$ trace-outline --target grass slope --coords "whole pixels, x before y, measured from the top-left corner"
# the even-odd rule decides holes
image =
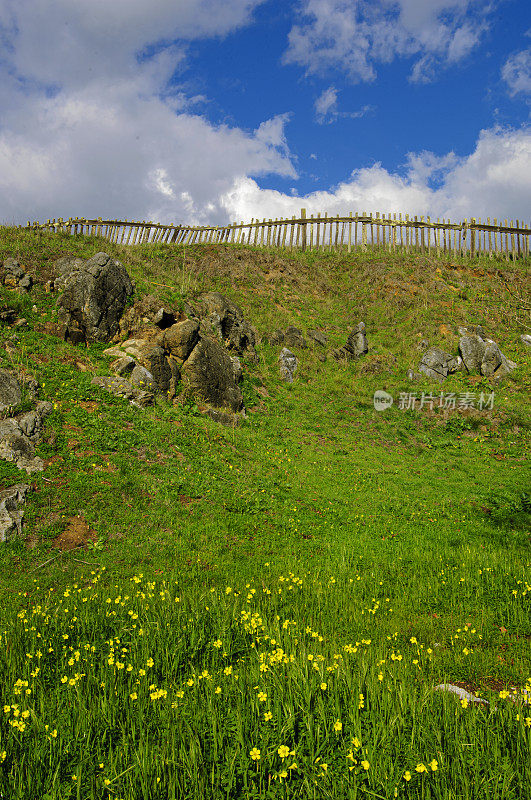
[[[28,476],[0,460],[0,486],[31,482],[25,513],[25,539],[0,545],[0,798],[208,798],[294,797],[531,798],[531,707],[522,702],[521,689],[531,689],[529,438],[529,352],[519,339],[529,328],[529,264],[388,254],[285,253],[230,246],[118,246],[104,240],[0,228],[0,260],[12,255],[44,283],[58,257],[72,253],[85,259],[102,250],[120,259],[137,285],[135,301],[148,292],[176,306],[204,291],[220,291],[238,304],[260,335],[277,327],[321,328],[329,337],[328,349],[345,344],[350,324],[365,321],[370,354],[351,365],[319,360],[318,344],[296,353],[301,363],[292,386],[280,381],[277,347],[258,345],[259,363],[243,362],[247,425],[229,429],[199,415],[195,400],[140,410],[90,384],[91,376],[109,374],[106,343],[77,348],[45,333],[57,300],[38,283],[26,297],[0,287],[0,301],[15,305],[28,322],[14,348],[3,347],[14,330],[0,327],[0,367],[23,369],[41,382],[39,398],[55,402],[37,453],[46,462],[46,471]],[[500,385],[461,372],[440,385],[406,380],[406,369],[419,367],[421,339],[457,353],[457,325],[481,325],[519,367]],[[492,410],[399,409],[399,392],[430,393],[495,393]],[[491,702],[485,706],[432,690],[443,681],[461,685]],[[396,400],[391,408],[377,413],[372,398],[376,389],[386,389]],[[512,686],[520,691],[518,703],[505,695]],[[26,399],[15,411],[32,408]]]

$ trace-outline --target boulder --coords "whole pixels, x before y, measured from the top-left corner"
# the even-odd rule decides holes
[[[119,329],[119,321],[122,315],[127,301],[133,294],[133,285],[127,272],[119,262],[112,259],[108,254],[100,252],[80,265],[73,262],[62,265],[63,271],[54,283],[65,289],[57,303],[59,332],[62,338],[73,343],[109,342]]]
[[[182,367],[182,383],[191,393],[199,395],[214,406],[227,408],[235,412],[242,408],[243,400],[240,390],[235,381],[233,364],[227,350],[213,338],[201,338],[194,348]]]
[[[312,329],[307,331],[307,336],[321,346],[325,347],[328,341],[328,337],[323,333],[321,331]]]
[[[20,403],[22,399],[22,392],[21,387],[17,379],[12,373],[5,369],[0,368],[0,412],[5,410]]]
[[[211,327],[218,338],[223,341],[227,349],[235,351],[240,357],[248,353],[255,361],[256,357],[255,347],[256,343],[256,334],[254,329],[244,318],[242,309],[218,292],[208,292],[200,296],[199,304],[202,314],[207,317],[206,321]]]
[[[8,288],[22,293],[26,293],[32,288],[33,282],[31,275],[27,274],[16,258],[7,257],[0,266],[0,282]]]
[[[286,330],[284,334],[284,341],[285,345],[289,347],[293,347],[305,349],[308,347],[307,343],[304,338],[301,330],[293,326],[289,326]]]
[[[26,502],[26,495],[31,489],[30,485],[21,483],[12,486],[6,489],[0,490],[0,542],[5,542],[15,535],[21,536],[24,511],[19,509],[18,506]]]
[[[459,348],[465,367],[469,373],[478,373],[496,380],[500,380],[506,377],[517,365],[504,355],[495,341],[486,337],[481,326],[476,326],[476,332],[472,334],[465,332],[459,342]],[[466,331],[466,328],[459,331]]]
[[[289,383],[292,383],[294,379],[294,375],[298,366],[298,361],[294,353],[293,353],[287,348],[283,348],[279,356],[280,372],[282,379]]]
[[[525,345],[528,347],[531,347],[531,335],[527,334],[522,334],[520,337],[520,341]]]
[[[332,350],[332,355],[337,361],[344,359],[351,361],[360,357],[368,352],[368,344],[366,334],[365,324],[362,321],[353,328],[349,335],[346,343],[342,347]]]
[[[273,346],[284,343],[284,333],[279,329],[275,329],[272,333],[268,334],[264,334],[261,338],[261,344],[269,344]]]
[[[187,359],[199,340],[199,332],[200,326],[198,322],[193,320],[188,319],[173,325],[164,332],[163,341],[164,348],[172,355],[183,362]]]
[[[497,344],[494,341],[486,343],[480,367],[481,374],[487,377],[491,376],[502,364],[502,354]]]
[[[132,338],[139,339],[145,338],[154,339],[158,333],[167,329],[183,318],[178,310],[161,305],[161,300],[152,295],[146,295],[125,310],[119,321],[119,330],[112,339],[113,343]]]
[[[480,373],[486,345],[484,341],[479,335],[466,333],[459,339],[459,351],[466,369],[468,373]]]
[[[431,347],[425,352],[423,357],[419,366],[419,372],[423,374],[442,383],[449,374],[457,371],[461,365],[461,359],[457,358],[437,347]]]
[[[148,344],[141,349],[138,360],[140,367],[145,369],[151,377],[150,379],[154,384],[153,390],[158,393],[163,393],[167,394],[170,388],[170,384],[172,377],[172,372],[163,348],[152,344]],[[134,378],[136,367],[131,374],[131,382],[136,385]]]
[[[42,471],[44,467],[43,461],[35,455],[35,445],[41,441],[41,432],[44,420],[53,410],[52,404],[45,401],[38,402],[34,411],[22,412],[14,417],[10,417],[0,421],[0,458],[16,465],[20,469],[24,469],[29,474],[36,471]],[[19,386],[17,379],[13,378]]]

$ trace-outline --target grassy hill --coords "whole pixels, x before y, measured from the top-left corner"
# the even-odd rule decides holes
[[[369,253],[290,253],[233,246],[121,246],[99,239],[0,228],[0,260],[12,255],[39,281],[26,297],[0,286],[0,303],[16,306],[29,325],[16,331],[0,323],[0,368],[22,368],[41,383],[39,398],[55,403],[37,451],[47,468],[30,476],[0,459],[0,488],[24,481],[33,484],[25,506],[24,539],[0,544],[0,674],[4,711],[0,718],[0,798],[205,798],[298,797],[531,798],[531,707],[522,702],[522,689],[531,690],[529,399],[531,354],[519,337],[529,330],[529,262]],[[295,353],[300,361],[293,385],[280,380],[277,347],[257,344],[258,364],[243,359],[243,394],[249,420],[240,427],[224,427],[200,414],[201,403],[190,399],[141,410],[89,383],[94,375],[109,375],[108,343],[74,347],[49,334],[57,296],[43,291],[55,260],[70,253],[85,259],[102,250],[118,258],[136,283],[135,300],[148,293],[180,308],[203,291],[219,291],[238,304],[259,335],[291,325],[325,331],[329,350],[345,343],[351,325],[365,321],[370,353],[356,362],[321,361],[317,343]],[[408,381],[407,370],[419,368],[422,339],[456,354],[459,326],[480,326],[518,366],[502,383],[458,372],[441,384]],[[489,396],[494,392],[492,409],[400,409],[400,392]],[[444,681],[478,693],[490,706],[433,689]],[[396,401],[384,412],[374,410],[373,393],[386,389]],[[26,398],[16,411],[33,407]]]

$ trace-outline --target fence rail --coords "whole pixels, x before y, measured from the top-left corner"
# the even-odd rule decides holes
[[[531,229],[511,220],[472,219],[457,223],[445,219],[433,221],[430,217],[389,214],[351,213],[347,216],[307,215],[304,208],[299,217],[243,221],[224,226],[203,226],[169,225],[145,221],[126,221],[76,218],[51,220],[41,223],[28,221],[26,229],[101,236],[115,243],[130,245],[157,243],[190,245],[227,243],[254,246],[316,251],[336,250],[350,252],[354,249],[384,248],[390,251],[440,253],[499,256],[512,259],[529,257],[529,240]]]

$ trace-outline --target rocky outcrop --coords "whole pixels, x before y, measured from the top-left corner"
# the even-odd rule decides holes
[[[133,285],[127,272],[121,264],[105,253],[101,252],[84,262],[80,263],[80,259],[68,259],[56,265],[59,275],[54,281],[54,288],[62,288],[63,292],[57,304],[59,332],[62,338],[75,344],[108,341],[119,331],[119,321],[124,311],[126,303],[133,293]]]

